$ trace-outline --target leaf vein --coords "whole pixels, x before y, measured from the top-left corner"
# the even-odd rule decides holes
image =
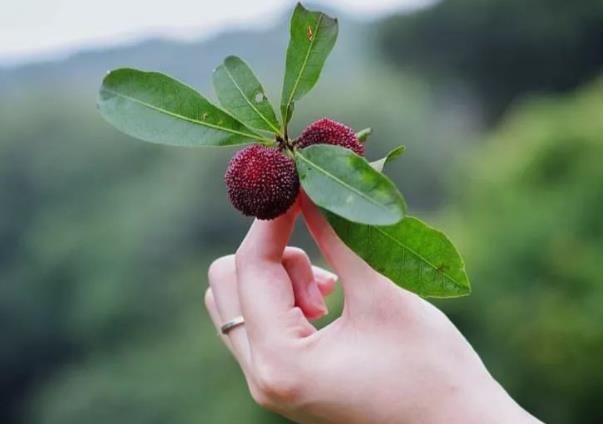
[[[103,87],[102,90],[118,97],[120,97],[141,105],[148,108],[185,121],[217,130],[222,131],[241,136],[266,142],[270,142],[273,140],[253,134],[250,134],[220,126],[206,122],[197,120],[175,113],[154,105],[135,98],[130,96],[125,95],[116,91]]]
[[[322,15],[319,15],[314,30],[314,35],[310,42],[299,73],[292,89],[286,105],[286,114],[284,121],[287,122],[289,106],[291,105],[294,96],[300,81],[303,75],[306,68],[309,57],[315,42],[318,37],[318,33],[320,25],[322,19]]]
[[[224,65],[224,68],[227,74],[227,75],[234,85],[236,89],[240,92],[244,100],[256,113],[262,120],[272,128],[275,133],[280,134],[279,129],[274,126],[249,100],[242,89],[236,81],[232,75],[230,71],[226,65]]]
[[[309,160],[302,155],[298,153],[298,157],[300,157],[312,166],[318,171],[327,176],[330,177],[339,184],[362,197],[371,203],[379,207],[384,210],[389,212],[389,209],[369,196],[358,190],[352,186],[329,172],[315,163]]]
[[[396,244],[400,246],[403,250],[407,250],[421,261],[427,264],[431,267],[437,270],[438,268],[432,263],[427,259],[419,253],[405,244],[404,244],[397,239],[393,237],[386,232],[375,226],[374,229],[379,232],[383,235],[391,240]],[[445,272],[441,271],[442,276],[450,280],[454,283],[458,285],[465,286],[461,282],[456,280],[456,279]]]

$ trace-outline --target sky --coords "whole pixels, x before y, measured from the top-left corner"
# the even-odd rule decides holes
[[[0,10],[0,65],[10,65],[62,57],[83,49],[132,43],[150,37],[162,37],[187,40],[204,38],[226,29],[241,28],[260,28],[271,25],[283,14],[294,7],[296,0],[76,0],[2,0]],[[323,6],[329,9],[340,10],[357,18],[374,19],[393,12],[417,8],[430,2],[430,0],[313,0],[308,7],[312,8]]]

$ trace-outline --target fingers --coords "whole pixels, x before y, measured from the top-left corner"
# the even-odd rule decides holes
[[[236,270],[238,278],[238,290],[240,303],[246,322],[246,327],[251,346],[257,346],[263,343],[271,343],[276,339],[293,335],[298,336],[313,333],[314,329],[295,305],[294,291],[289,276],[282,263],[283,254],[294,226],[298,210],[294,207],[285,214],[270,221],[255,220],[236,254]]]
[[[219,317],[218,330],[221,333],[220,327],[228,321],[242,315],[237,288],[237,279],[234,255],[230,255],[215,260],[210,266],[208,273],[209,281],[211,292],[206,296],[206,303],[211,316],[212,311],[209,307],[213,307],[211,303],[212,297],[216,306],[211,319]],[[246,332],[245,326],[240,326],[232,329],[224,338],[229,341],[227,344],[243,368],[249,361],[249,344]],[[208,295],[211,299],[207,299]]]
[[[340,277],[344,290],[345,301],[347,305],[358,305],[367,304],[366,299],[373,296],[383,285],[385,280],[341,241],[322,214],[305,194],[301,193],[300,199],[301,207],[308,229],[326,260]]]
[[[234,256],[231,255],[214,261],[210,267],[210,285],[205,294],[205,305],[218,334],[227,347],[239,362],[245,371],[245,364],[248,360],[247,355],[249,348],[244,327],[235,328],[227,335],[222,334],[221,327],[226,321],[241,314],[238,299],[238,292],[234,286],[236,277],[234,267]],[[311,319],[318,318],[326,313],[323,297],[331,293],[336,285],[337,278],[335,274],[316,266],[312,266],[306,253],[299,248],[287,247],[283,255],[283,263],[289,274],[296,298],[295,304],[299,306],[307,317]],[[212,287],[219,293],[219,308]],[[231,338],[243,340],[237,342],[237,348],[233,345]],[[314,285],[315,289],[308,289],[310,285]],[[219,309],[223,310],[225,315],[221,315]],[[325,312],[321,313],[321,304]],[[312,297],[308,296],[312,292]]]
[[[295,301],[295,305],[300,307],[304,314],[309,319],[317,319],[327,314],[327,308],[314,271],[309,258],[303,250],[292,247],[287,247],[284,252],[282,262],[291,280]],[[325,271],[317,269],[316,273],[325,273]],[[335,276],[331,274],[331,280],[335,281]],[[323,287],[331,283],[324,281]],[[326,280],[326,278],[321,279]]]
[[[322,268],[317,266],[312,265],[312,269],[315,280],[322,295],[325,297],[331,294],[334,290],[338,279],[337,275]]]

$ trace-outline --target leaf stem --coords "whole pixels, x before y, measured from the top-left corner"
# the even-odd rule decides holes
[[[284,141],[288,142],[288,124],[284,119],[283,126],[283,137],[282,137]]]

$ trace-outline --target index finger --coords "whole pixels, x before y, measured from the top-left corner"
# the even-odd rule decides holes
[[[287,328],[291,323],[291,312],[295,310],[293,289],[288,274],[282,264],[282,255],[293,230],[298,211],[296,205],[285,214],[270,221],[255,220],[235,255],[240,303],[251,345],[263,339],[278,337],[287,334]]]

